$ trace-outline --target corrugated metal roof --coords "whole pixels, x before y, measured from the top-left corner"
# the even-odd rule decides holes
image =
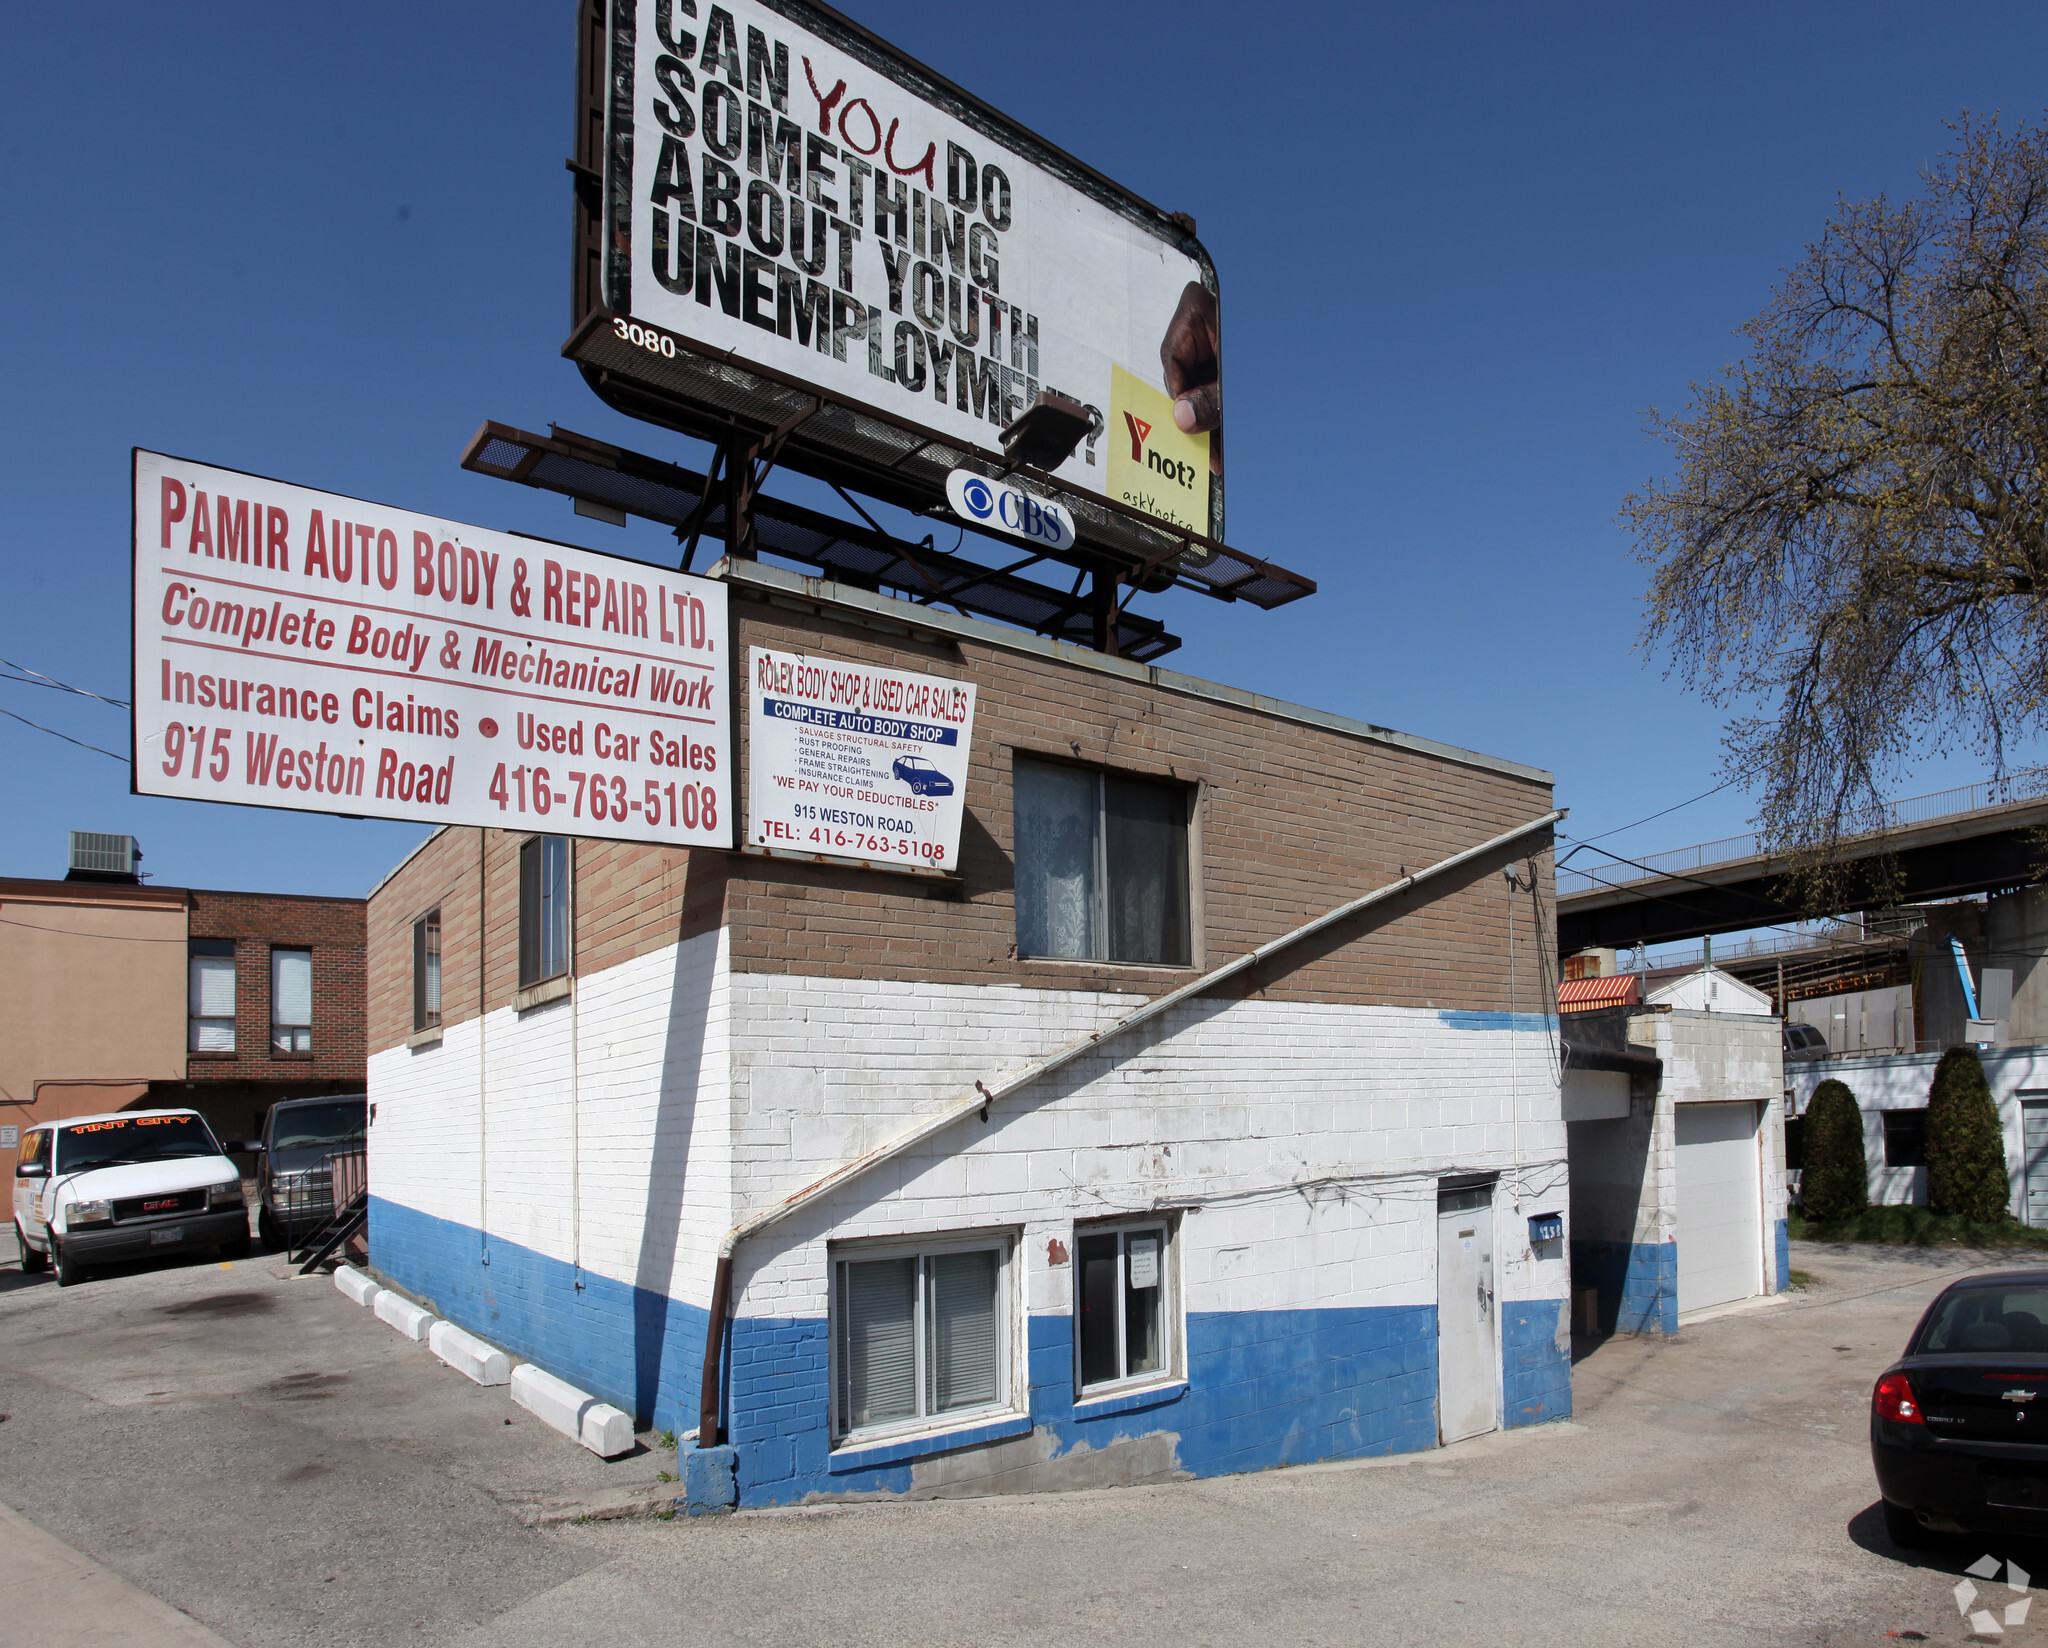
[[[1589,978],[1564,980],[1559,987],[1559,1013],[1569,1013],[1613,1006],[1636,1005],[1640,1000],[1640,975],[1630,973]]]

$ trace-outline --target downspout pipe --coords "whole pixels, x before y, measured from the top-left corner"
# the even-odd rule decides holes
[[[1050,1055],[955,1097],[883,1144],[845,1162],[783,1200],[733,1225],[721,1240],[714,1277],[700,1387],[698,1447],[710,1447],[722,1440],[720,1375],[730,1303],[733,1254],[743,1241],[831,1194],[850,1181],[895,1158],[978,1111],[985,1122],[990,1106],[1132,1029],[1214,989],[1221,982],[1362,911],[1555,825],[1569,816],[1568,809],[1554,809],[1490,839],[1343,904],[1172,991],[1151,1000],[1098,1031],[1070,1043]]]

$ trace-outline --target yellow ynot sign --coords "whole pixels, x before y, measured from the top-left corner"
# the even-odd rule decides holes
[[[1172,397],[1119,366],[1112,368],[1111,410],[1103,441],[1109,452],[1107,472],[1111,497],[1174,524],[1206,534],[1209,526],[1210,434],[1186,434],[1174,423]]]

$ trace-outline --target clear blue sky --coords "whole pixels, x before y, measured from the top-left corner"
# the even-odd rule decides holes
[[[2039,118],[2048,15],[2039,5],[1159,6],[1049,0],[1027,10],[856,0],[855,17],[1165,208],[1192,211],[1221,272],[1231,439],[1230,539],[1320,581],[1319,596],[1269,615],[1179,594],[1142,603],[1187,638],[1175,668],[1552,768],[1578,835],[1621,826],[1716,783],[1720,719],[1633,653],[1643,575],[1614,519],[1621,496],[1665,464],[1641,417],[1733,358],[1734,336],[1842,193],[1906,192],[1961,107]],[[0,149],[6,160],[0,656],[113,696],[127,696],[128,448],[136,444],[493,526],[658,555],[666,537],[575,520],[566,501],[460,472],[456,457],[481,420],[570,427],[701,465],[702,450],[604,410],[557,352],[567,330],[572,6],[18,6],[0,66]],[[130,797],[125,767],[0,718],[0,874],[61,875],[68,828],[134,832],[166,884],[361,894],[419,837],[410,827]],[[0,683],[0,707],[118,751],[127,745],[123,713],[56,693]],[[1644,852],[1747,828],[1748,799],[1730,791],[1610,843]],[[1905,776],[1905,791],[1977,775],[1967,755]]]

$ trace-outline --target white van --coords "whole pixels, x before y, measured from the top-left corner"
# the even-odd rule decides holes
[[[224,1258],[246,1257],[252,1245],[240,1175],[202,1118],[190,1110],[157,1110],[77,1117],[27,1128],[21,1136],[14,1181],[13,1218],[23,1270],[37,1273],[54,1263],[60,1287],[79,1281],[87,1267],[198,1248],[218,1248]]]

